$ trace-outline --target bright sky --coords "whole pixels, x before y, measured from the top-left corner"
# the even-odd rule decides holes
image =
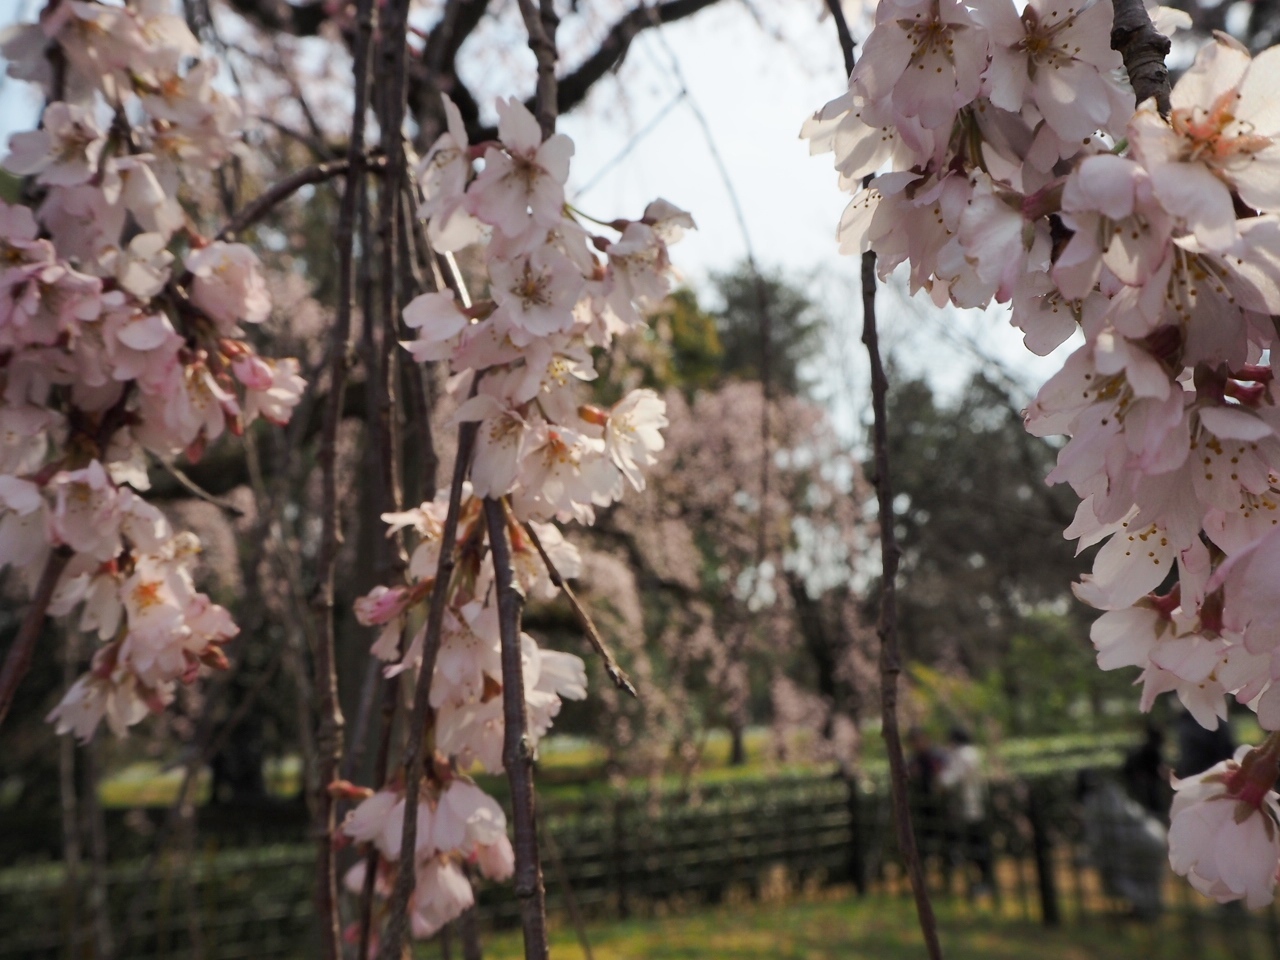
[[[688,19],[638,36],[617,76],[600,83],[586,105],[563,119],[561,128],[578,143],[569,193],[578,207],[603,219],[638,214],[649,200],[659,195],[691,211],[701,228],[673,250],[673,258],[690,283],[702,288],[709,273],[730,268],[744,257],[746,247],[725,179],[736,191],[756,258],[765,267],[779,267],[810,287],[835,321],[822,379],[839,421],[852,438],[865,406],[865,362],[857,338],[860,320],[856,260],[838,255],[833,232],[847,197],[839,192],[829,156],[811,157],[797,133],[805,118],[844,88],[845,76],[831,20],[818,21],[818,0],[775,0],[770,15],[786,37],[769,37],[742,3],[726,0]],[[881,320],[885,345],[907,370],[923,372],[945,393],[960,388],[978,362],[969,341],[1033,389],[1055,366],[1026,352],[1002,309],[987,315],[934,310],[926,304],[908,310],[892,291],[882,295]],[[0,137],[31,124],[36,105],[25,85],[6,79],[0,89]],[[30,0],[0,4],[0,23],[37,6]],[[713,158],[718,151],[725,173]]]
[[[712,273],[742,259],[746,249],[729,194],[695,112],[700,110],[743,208],[745,222],[759,262],[809,280],[835,322],[825,384],[845,427],[865,409],[865,362],[859,342],[858,260],[839,255],[833,235],[848,196],[838,191],[830,156],[811,157],[797,133],[806,117],[845,88],[843,64],[831,20],[818,21],[820,3],[785,0],[795,11],[785,17],[786,40],[769,38],[739,3],[727,2],[638,38],[616,81],[597,89],[584,109],[564,119],[563,127],[579,144],[570,191],[589,183],[626,148],[634,133],[660,114],[687,88],[688,96],[658,120],[655,128],[574,202],[590,213],[638,210],[649,197],[661,196],[692,211],[701,229],[673,250],[673,258],[697,287]],[[1055,370],[1055,362],[1030,355],[1000,307],[988,313],[934,310],[925,300],[904,310],[901,295],[883,293],[879,313],[885,344],[906,369],[924,372],[945,393],[961,387],[977,364],[970,341],[1032,390]],[[616,83],[628,90],[629,117],[618,115]]]

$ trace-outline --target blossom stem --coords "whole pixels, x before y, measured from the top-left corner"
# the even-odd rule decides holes
[[[638,698],[638,693],[634,685],[626,673],[619,665],[601,636],[589,613],[560,573],[540,541],[531,524],[525,523],[524,530],[542,559],[551,581],[555,586],[563,591],[571,607],[581,624],[591,645],[604,662],[605,670],[615,685],[632,696]]]
[[[522,597],[515,585],[504,505],[500,500],[485,498],[484,509],[496,582],[501,649],[504,731],[503,760],[510,785],[514,832],[515,890],[520,906],[526,960],[546,960],[548,953],[545,907],[545,891],[538,847],[531,744],[528,734],[520,630]]]
[[[456,561],[455,546],[464,485],[468,474],[479,426],[478,420],[461,423],[446,516],[441,536],[439,562],[434,582],[424,637],[422,659],[417,678],[402,762],[405,780],[405,810],[416,810],[424,767],[423,748],[425,730],[430,709],[430,687],[440,643],[446,606]],[[401,869],[398,874],[388,905],[388,922],[379,955],[383,960],[400,960],[407,927],[408,904],[414,888],[414,873],[412,869]],[[417,816],[404,816],[401,850],[415,850],[417,841]],[[478,376],[472,388],[472,395],[480,382]]]

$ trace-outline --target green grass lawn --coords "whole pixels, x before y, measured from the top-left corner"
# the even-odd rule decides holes
[[[587,925],[587,933],[595,960],[915,960],[926,956],[911,902],[904,898],[873,897],[861,900],[836,892],[818,899],[778,904],[747,903],[681,916]],[[1084,926],[1071,925],[1055,930],[997,914],[990,907],[951,903],[938,906],[944,952],[948,960],[1140,960],[1181,957],[1188,946],[1179,918],[1171,916],[1151,927],[1117,919],[1094,919]],[[552,955],[555,960],[585,960],[573,928],[562,921],[553,927]],[[513,960],[524,955],[518,931],[490,936],[484,946],[486,960]],[[1203,960],[1252,955],[1228,944],[1217,944],[1211,931],[1193,955]]]
[[[1032,775],[1084,766],[1113,766],[1119,763],[1125,747],[1137,741],[1135,734],[1121,732],[1077,734],[1006,740],[989,758],[992,775]],[[540,796],[569,801],[615,790],[603,777],[604,748],[582,737],[550,736],[541,743],[538,774]],[[705,785],[792,774],[810,773],[824,769],[810,764],[779,764],[768,759],[772,734],[764,728],[752,728],[746,735],[747,764],[729,766],[730,742],[727,731],[711,730],[702,745],[701,762],[693,780]],[[147,805],[167,805],[173,801],[183,777],[182,769],[145,760],[111,772],[102,782],[101,797],[106,806],[123,808]],[[278,797],[296,796],[302,771],[298,756],[268,760],[264,772],[269,792]],[[869,736],[862,766],[864,773],[881,780],[888,770],[879,737]],[[198,775],[195,794],[197,804],[206,801],[209,788],[209,770]],[[499,796],[505,795],[505,781],[498,777],[481,777],[482,785]],[[671,773],[661,779],[664,786],[678,786],[687,780],[678,773]],[[631,781],[632,789],[642,790],[655,784],[642,778]]]

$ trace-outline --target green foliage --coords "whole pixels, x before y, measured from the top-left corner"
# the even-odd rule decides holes
[[[746,262],[729,271],[713,275],[712,282],[723,306],[712,312],[722,350],[721,377],[761,381],[763,317],[767,315],[769,326],[769,377],[775,393],[796,396],[808,395],[813,385],[804,368],[821,352],[827,320],[802,286],[777,270],[762,270],[758,276]]]
[[[971,677],[1000,685],[1012,733],[1046,729],[1045,723],[1068,722],[1068,705],[1077,702],[1088,677],[1097,673],[1089,640],[1087,612],[1070,596],[1069,585],[1087,567],[1061,535],[1073,516],[1075,501],[1070,489],[1046,486],[1043,479],[1055,460],[1056,449],[1024,432],[1019,405],[998,384],[977,374],[957,401],[941,405],[926,382],[892,375],[889,399],[890,455],[894,475],[896,531],[903,554],[903,586],[899,592],[901,634],[907,657],[918,662],[958,664]],[[1038,672],[1049,666],[1073,677],[1053,676],[1071,691],[1048,696],[1049,680]],[[1046,722],[1035,719],[1043,705]]]
[[[626,343],[625,357],[611,356],[600,364],[601,378],[596,382],[597,400],[612,403],[626,389],[638,385],[656,389],[679,388],[690,398],[700,390],[714,390],[730,380],[759,381],[761,377],[763,311],[768,311],[770,345],[769,374],[775,395],[806,396],[812,385],[804,369],[820,352],[827,321],[799,283],[776,270],[758,276],[744,263],[729,271],[712,275],[712,299],[721,305],[709,311],[691,288],[676,289],[652,316],[652,327]]]
[[[0,200],[12,204],[21,202],[22,189],[23,183],[22,178],[0,169]]]
[[[1093,650],[1076,618],[1038,610],[1020,618],[997,665],[976,679],[917,663],[911,664],[912,693],[929,729],[940,737],[952,725],[964,726],[980,738],[1014,732],[1021,736],[1042,736],[1068,731],[1100,731],[1132,726],[1139,713],[1131,690],[1132,672],[1104,672],[1097,667]]]
[[[674,381],[688,391],[700,388],[711,388],[719,378],[723,364],[724,350],[718,334],[715,318],[700,306],[695,293],[686,287],[672,292],[665,309],[655,316],[660,329],[668,335],[671,353],[671,370]]]
[[[586,931],[595,960],[619,960],[642,957],[657,960],[871,960],[918,960],[925,952],[910,899],[879,896],[856,900],[845,891],[802,902],[736,905],[689,915],[590,925]],[[936,904],[946,955],[951,960],[1083,960],[1131,960],[1160,955],[1160,941],[1178,936],[1180,918],[1170,917],[1158,928],[1100,923],[1050,930],[1024,919],[1012,899],[1000,908],[975,908],[953,901]],[[552,954],[564,960],[579,960],[583,955],[572,926],[564,923],[553,929]],[[485,956],[497,960],[524,956],[518,931],[497,935],[484,944]],[[1205,958],[1228,955],[1216,944],[1199,955]]]

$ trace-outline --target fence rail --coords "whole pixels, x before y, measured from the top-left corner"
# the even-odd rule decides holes
[[[847,882],[862,892],[907,893],[883,792],[833,777],[799,776],[652,794],[622,793],[574,803],[548,804],[540,828],[552,837],[559,856],[545,858],[550,909],[563,910],[568,889],[582,912],[592,916],[623,916],[774,893],[779,885],[794,888]],[[111,865],[106,873],[105,923],[93,924],[81,867],[81,892],[72,891],[66,872],[55,864],[0,872],[0,959],[29,960],[94,956],[94,937],[109,929],[117,957],[195,957],[211,960],[312,956],[310,899],[314,860],[310,846],[290,844],[239,849],[203,848],[149,864],[139,860]],[[1058,776],[1012,781],[992,786],[989,830],[982,836],[991,853],[990,896],[1005,910],[1033,922],[1076,923],[1099,917],[1119,918],[1132,906],[1114,896],[1088,855],[1069,777]],[[1158,929],[1173,930],[1159,956],[1228,956],[1235,960],[1280,960],[1280,923],[1274,910],[1252,914],[1211,904],[1195,896],[1181,879],[1166,876],[1162,881],[1165,910]],[[954,822],[944,820],[919,824],[930,881],[939,896],[969,897],[981,882]],[[502,925],[515,921],[518,908],[507,886],[493,885],[481,890],[479,913],[485,922]]]

